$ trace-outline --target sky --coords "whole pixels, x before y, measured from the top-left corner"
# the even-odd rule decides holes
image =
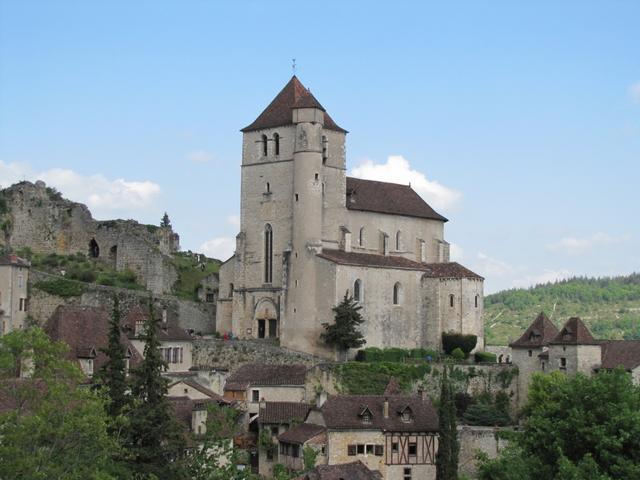
[[[640,269],[640,1],[572,1],[324,2],[127,1],[111,0],[107,2],[0,0],[0,187],[22,180],[42,179],[73,200],[88,204],[97,219],[130,218],[156,225],[167,210],[184,248],[224,259],[231,254],[239,225],[241,128],[251,123],[292,76],[292,59],[296,59],[296,73],[341,127],[347,128],[347,161],[349,175],[411,184],[433,207],[450,219],[444,228],[454,259],[486,277],[486,293],[580,275],[596,276],[626,274]]]

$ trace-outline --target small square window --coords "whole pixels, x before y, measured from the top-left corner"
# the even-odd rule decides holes
[[[271,428],[271,432],[272,436],[277,436],[279,431],[279,430],[277,426],[272,426]]]
[[[365,445],[363,444],[358,444],[357,447],[357,454],[359,455],[363,455],[365,452]]]
[[[374,451],[374,445],[368,444],[366,446],[366,454],[369,455],[373,455]]]
[[[259,402],[260,398],[259,397],[259,390],[252,390],[252,402]]]
[[[532,352],[533,354],[532,350],[528,350],[528,356],[531,357],[532,357]]]
[[[383,445],[375,445],[375,455],[378,456],[383,456],[384,449]]]
[[[412,472],[411,468],[404,468],[403,471],[403,480],[412,480]]]
[[[392,445],[392,453],[396,454],[399,453],[399,446],[398,442],[393,442]]]
[[[356,445],[348,445],[348,456],[355,456],[356,454]]]
[[[417,443],[413,442],[409,442],[408,448],[408,452],[409,456],[417,456]]]

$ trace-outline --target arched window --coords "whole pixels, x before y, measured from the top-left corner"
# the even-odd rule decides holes
[[[264,283],[272,283],[272,269],[273,247],[273,233],[271,225],[267,224],[265,227],[264,236]]]
[[[327,138],[326,136],[322,136],[322,160],[323,164],[326,164],[328,157],[328,143]]]
[[[266,184],[266,193],[271,193],[270,187],[270,183],[268,181]]]
[[[273,137],[274,143],[275,156],[280,154],[280,137],[278,133],[274,133]]]
[[[396,234],[396,251],[400,251],[402,243],[401,232],[399,229]]]
[[[402,288],[401,284],[398,282],[394,284],[393,291],[393,304],[396,305],[400,305],[402,301]]]
[[[266,135],[262,135],[262,152],[263,156],[267,156],[268,152],[268,146],[267,148],[268,142],[268,140]]]
[[[229,290],[228,294],[229,298],[233,297],[234,291],[234,285],[235,284],[231,283],[229,285]]]
[[[449,295],[450,307],[454,307],[455,297],[455,295],[451,294]]]
[[[362,299],[362,282],[359,278],[354,282],[353,293],[353,299],[356,301],[360,302]]]
[[[365,228],[363,227],[362,226],[359,232],[359,245],[360,247],[364,247],[365,239]]]
[[[89,244],[89,256],[92,258],[98,258],[100,250],[97,242],[96,241],[93,237]]]

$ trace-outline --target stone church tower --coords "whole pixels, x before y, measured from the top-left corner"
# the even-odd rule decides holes
[[[443,225],[447,220],[432,209],[408,186],[346,178],[345,140],[347,132],[336,124],[315,97],[294,76],[257,119],[243,130],[241,205],[241,231],[237,236],[235,255],[221,266],[216,330],[242,338],[278,339],[282,345],[297,350],[331,356],[319,339],[323,323],[332,321],[332,307],[348,292],[362,304],[366,323],[364,332],[369,346],[430,346],[439,349],[442,330],[451,330],[475,333],[482,337],[482,278],[459,265],[448,261],[448,246],[443,237]],[[352,232],[357,232],[357,242],[352,242]]]

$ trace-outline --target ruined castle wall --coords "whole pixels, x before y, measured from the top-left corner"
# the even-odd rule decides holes
[[[495,427],[469,426],[458,426],[458,438],[460,446],[459,459],[459,473],[463,473],[473,478],[477,473],[477,465],[476,456],[477,450],[487,454],[489,458],[496,458],[500,451],[505,448],[507,444],[506,440],[500,438],[499,433],[503,429]]]

